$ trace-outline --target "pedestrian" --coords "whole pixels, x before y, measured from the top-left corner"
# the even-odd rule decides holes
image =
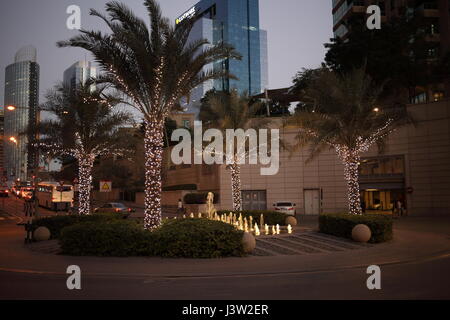
[[[396,204],[396,208],[399,216],[403,216],[403,205],[401,200],[399,200],[401,199],[397,200]]]
[[[366,205],[364,200],[361,200],[361,203],[362,213],[366,213]]]

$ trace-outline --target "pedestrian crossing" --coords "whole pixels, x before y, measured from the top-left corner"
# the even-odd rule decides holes
[[[255,256],[268,256],[291,255],[302,255],[328,253],[362,249],[373,246],[369,244],[356,243],[350,240],[320,233],[312,231],[301,231],[293,234],[278,236],[272,236],[258,237],[256,240],[256,248],[252,254]]]

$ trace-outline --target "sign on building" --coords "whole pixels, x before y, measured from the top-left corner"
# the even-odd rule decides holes
[[[100,192],[111,192],[112,190],[112,181],[100,181]]]

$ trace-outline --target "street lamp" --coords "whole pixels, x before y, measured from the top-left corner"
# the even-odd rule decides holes
[[[11,105],[10,105],[6,107],[7,110],[12,111],[16,110],[16,107]]]
[[[17,145],[18,143],[17,139],[15,137],[11,136],[9,139],[9,140]]]

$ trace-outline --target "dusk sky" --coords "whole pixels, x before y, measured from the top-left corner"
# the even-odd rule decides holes
[[[88,15],[90,7],[103,11],[106,0],[16,0],[12,1],[2,1],[0,13],[0,42],[1,46],[0,61],[0,100],[3,105],[5,68],[13,62],[15,53],[24,45],[34,45],[37,49],[37,59],[40,66],[40,102],[43,102],[43,94],[56,83],[62,80],[63,71],[77,60],[91,59],[89,53],[80,49],[70,48],[58,49],[55,44],[58,40],[65,40],[76,34],[78,30],[67,30],[66,21],[69,15],[65,13],[68,6],[74,4],[80,6],[82,13],[82,28],[99,30],[106,30],[103,22],[99,19]],[[260,0],[260,28],[268,30],[269,60],[269,88],[278,88],[291,85],[292,78],[302,67],[316,67],[323,61],[325,50],[323,44],[329,41],[332,36],[332,0]],[[173,20],[197,2],[194,0],[160,0],[163,14]],[[129,0],[125,2],[139,15],[148,21],[147,15],[142,0]]]

